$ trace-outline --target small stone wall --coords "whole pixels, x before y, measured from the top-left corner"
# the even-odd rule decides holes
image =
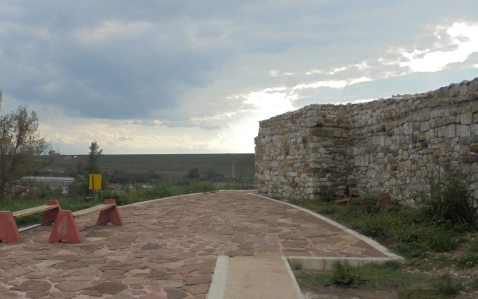
[[[312,105],[260,122],[259,135],[255,138],[256,148],[256,185],[260,192],[283,198],[316,198],[322,186],[335,184],[339,191],[339,196],[345,196],[352,188],[364,192],[388,192],[394,201],[410,206],[417,204],[418,194],[428,183],[429,178],[452,169],[469,176],[472,202],[478,207],[478,77],[472,81],[466,81],[426,93],[393,97],[363,104],[331,105]]]

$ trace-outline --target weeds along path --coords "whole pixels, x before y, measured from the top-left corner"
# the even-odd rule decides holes
[[[222,191],[217,193],[180,196],[121,207],[124,226],[98,226],[82,232],[84,242],[79,244],[47,243],[51,227],[41,227],[22,233],[23,244],[0,244],[0,298],[22,298],[26,296],[68,298],[83,295],[102,297],[121,293],[122,298],[140,298],[152,293],[159,294],[166,298],[204,298],[209,289],[216,261],[218,255],[239,256],[263,255],[341,257],[387,257],[384,253],[374,248],[359,238],[323,220],[289,205],[249,194],[250,191]],[[79,230],[91,225],[95,216],[77,219]]]

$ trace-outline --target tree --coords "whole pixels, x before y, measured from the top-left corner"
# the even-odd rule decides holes
[[[51,150],[51,144],[47,142],[45,137],[41,137],[38,131],[39,121],[37,114],[33,111],[30,114],[25,106],[20,106],[16,111],[0,116],[0,204],[4,204],[6,200],[5,195],[8,185],[48,165],[51,165],[58,156],[55,152]],[[0,90],[0,103],[1,105],[2,95]]]
[[[89,147],[90,151],[87,159],[87,163],[85,166],[85,171],[89,174],[98,174],[100,170],[99,167],[98,162],[97,162],[99,158],[102,154],[102,150],[99,147],[99,145],[97,141],[93,141]]]
[[[199,172],[198,168],[194,168],[190,170],[187,175],[187,178],[190,179],[198,178],[199,176]]]

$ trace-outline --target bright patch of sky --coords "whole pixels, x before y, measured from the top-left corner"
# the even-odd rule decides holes
[[[476,20],[477,2],[465,0],[451,9],[448,1],[382,1],[374,0],[363,3],[338,0],[262,2],[250,1],[211,1],[207,2],[169,1],[130,3],[111,0],[74,2],[55,0],[28,2],[5,0],[0,3],[0,88],[3,92],[2,112],[10,111],[21,105],[26,105],[39,114],[41,133],[51,139],[55,149],[64,154],[86,154],[90,141],[97,140],[106,154],[165,153],[216,153],[253,152],[259,121],[315,103],[341,104],[366,102],[395,95],[423,92],[465,80],[471,80],[478,76],[478,24]]]
[[[451,63],[462,62],[468,59],[469,55],[478,51],[478,24],[474,25],[469,25],[465,23],[455,23],[445,31],[451,40],[446,41],[447,46],[453,45],[454,49],[446,51],[437,51],[432,48],[421,50],[416,50],[410,53],[403,52],[402,55],[410,60],[407,62],[401,62],[398,64],[402,67],[409,67],[414,72],[436,72],[441,70]],[[438,26],[436,32],[438,47],[442,38],[441,34],[439,32],[444,29],[442,26]]]

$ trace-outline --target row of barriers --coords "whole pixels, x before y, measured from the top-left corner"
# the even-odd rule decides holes
[[[58,201],[54,200],[48,201],[46,205],[36,207],[14,212],[8,211],[0,211],[0,242],[5,241],[9,243],[20,243],[21,239],[15,219],[38,213],[44,212],[41,225],[50,225],[54,223],[52,231],[49,238],[49,242],[54,243],[62,241],[67,241],[70,243],[81,243],[82,239],[76,223],[75,218],[82,217],[93,213],[100,212],[96,225],[105,225],[109,222],[115,225],[123,225],[122,219],[114,199],[105,199],[103,204],[83,210],[72,212],[69,210],[62,210]]]

